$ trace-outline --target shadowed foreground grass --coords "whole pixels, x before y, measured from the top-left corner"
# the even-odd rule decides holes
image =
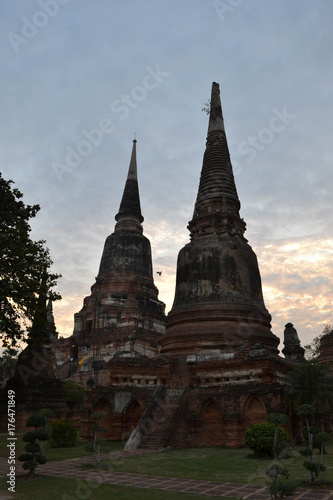
[[[63,460],[73,458],[77,458],[84,457],[90,454],[85,450],[85,446],[89,443],[80,441],[73,447],[61,448],[51,448],[47,442],[46,454],[47,460]],[[6,446],[8,442],[7,440],[8,434],[0,433],[0,457],[7,458],[8,450]],[[26,443],[22,440],[23,433],[17,433],[16,435],[17,439],[16,444],[16,457],[25,452],[25,447]],[[123,449],[123,444],[119,442],[111,441],[108,444],[110,451],[115,451]]]
[[[263,470],[273,463],[268,459],[255,458],[247,448],[232,449],[220,448],[196,448],[166,451],[110,460],[106,462],[107,468],[116,472],[131,472],[148,475],[165,476],[190,479],[261,485],[267,484],[267,478]],[[208,497],[201,495],[185,494],[111,485],[106,485],[62,478],[42,477],[26,483],[18,477],[16,493],[12,495],[7,489],[6,479],[0,480],[0,497],[13,498],[17,500],[33,500],[37,498],[43,500],[77,500],[83,498],[87,500],[94,498],[112,500],[154,499],[159,500],[200,500]],[[296,446],[290,453],[290,458],[284,460],[283,464],[288,468],[290,475],[290,480],[299,483],[307,480],[307,473],[303,466],[304,459]],[[48,461],[87,456],[83,442],[72,448],[48,448],[46,454]],[[327,468],[324,474],[324,478],[329,484],[325,484],[326,489],[332,488],[333,482],[333,443],[329,443],[324,458],[324,463]],[[23,452],[24,443],[18,439],[16,456]],[[5,446],[0,446],[0,456],[7,457],[8,451]],[[118,443],[110,443],[113,450],[122,449],[122,445]],[[25,473],[17,461],[17,477]],[[40,470],[44,466],[38,466],[36,473]],[[213,499],[218,497],[209,497]]]
[[[124,487],[94,483],[69,479],[57,478],[40,478],[27,483],[17,478],[15,494],[8,492],[5,478],[0,480],[0,498],[12,498],[16,500],[79,500],[77,499],[92,500],[98,498],[98,500],[202,500],[207,499],[208,496],[184,494],[173,492],[166,492],[158,490],[152,490],[129,487]],[[217,500],[221,497],[209,496],[210,500]],[[235,498],[229,497],[223,497],[227,500],[236,500]]]
[[[248,484],[266,484],[267,478],[264,471],[272,462],[268,459],[255,458],[250,450],[246,448],[234,449],[220,447],[216,448],[192,448],[147,454],[113,460],[107,465],[117,472],[131,472],[143,474],[191,479],[210,480],[222,482],[232,482]],[[291,456],[282,462],[289,471],[291,481],[307,481],[307,473],[303,466],[304,459],[299,452],[299,448],[295,447],[290,451]],[[65,448],[47,448],[46,455],[48,461],[82,457],[89,455],[85,450],[86,443],[80,441],[75,447]],[[327,468],[324,474],[325,481],[333,484],[333,442],[329,442],[326,448],[328,453],[324,455],[324,463]],[[6,458],[8,454],[6,434],[0,434],[0,456]],[[23,453],[25,444],[22,440],[22,435],[17,435],[18,439],[16,443],[16,457]],[[120,443],[110,441],[110,451],[121,450],[124,446]],[[21,463],[17,462],[17,470]]]
[[[255,458],[250,450],[245,448],[234,449],[222,448],[192,448],[131,457],[112,461],[113,470],[121,472],[131,472],[152,475],[177,477],[179,478],[209,480],[223,482],[231,482],[249,484],[264,485],[268,482],[264,470],[274,462],[267,459]],[[298,482],[307,480],[307,472],[303,466],[304,458],[299,452],[299,447],[290,451],[291,457],[282,461],[289,471],[291,480]],[[324,457],[324,463],[327,468],[324,474],[325,481],[333,483],[333,446],[331,442],[327,447],[328,452]]]

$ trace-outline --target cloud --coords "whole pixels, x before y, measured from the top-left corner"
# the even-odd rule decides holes
[[[151,0],[118,2],[71,0],[15,53],[6,35],[10,32],[21,34],[23,17],[32,20],[41,3],[18,0],[3,4],[0,26],[5,36],[0,52],[3,74],[0,84],[1,95],[0,158],[3,176],[14,180],[26,203],[39,203],[42,208],[32,225],[34,238],[47,240],[56,271],[63,275],[58,285],[64,299],[54,307],[59,332],[72,333],[73,313],[79,310],[94,281],[105,239],[113,230],[127,172],[133,137],[137,133],[139,183],[144,222],[144,232],[152,242],[154,270],[163,270],[161,277],[154,274],[161,298],[171,307],[174,291],[177,253],[189,238],[186,226],[191,217],[198,187],[207,130],[207,116],[200,110],[209,98],[212,80],[219,82],[228,141],[244,218],[248,227],[246,235],[258,256],[267,306],[273,317],[273,329],[281,336],[285,319],[294,323],[302,337],[312,340],[330,320],[332,261],[331,159],[333,62],[331,57],[333,4],[325,1],[296,0],[292,2],[241,2],[221,20],[212,1],[193,0],[190,5],[186,2]],[[69,147],[75,149],[84,137],[82,131],[95,129],[105,117],[113,121],[114,130],[59,182],[52,166],[53,162],[64,162]],[[170,74],[131,108],[124,119],[111,108],[113,102],[131,94],[136,87],[141,86],[149,65]],[[275,109],[284,110],[296,116],[279,132],[269,133]],[[240,147],[250,136],[259,140],[253,160]]]
[[[311,343],[314,331],[320,334],[326,324],[332,324],[332,311],[331,306],[333,299],[333,239],[327,239],[303,237],[267,243],[258,249],[256,249],[262,276],[264,294],[266,305],[273,317],[273,324],[281,338],[284,324],[291,321],[298,330],[300,337],[304,343]]]

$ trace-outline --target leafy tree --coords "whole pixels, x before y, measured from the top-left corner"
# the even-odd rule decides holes
[[[45,240],[33,241],[30,236],[31,228],[29,223],[30,219],[34,218],[40,209],[39,205],[25,205],[21,199],[23,195],[17,188],[12,188],[13,180],[5,181],[0,172],[0,204],[1,210],[0,221],[0,337],[5,347],[15,348],[19,342],[29,338],[30,328],[34,318],[38,301],[38,294],[43,280],[48,296],[54,300],[59,299],[60,295],[50,291],[60,276],[49,271],[52,264],[48,249],[44,247]]]
[[[0,379],[4,380],[9,378],[14,374],[16,365],[17,363],[17,359],[19,352],[19,351],[14,349],[8,350],[8,349],[3,352],[2,357],[0,357]]]
[[[44,417],[42,415],[34,414],[27,419],[26,425],[29,427],[34,427],[35,431],[29,431],[23,435],[23,441],[28,443],[25,447],[26,453],[22,454],[18,458],[18,460],[24,462],[22,466],[24,469],[29,471],[27,476],[30,480],[30,478],[34,477],[35,470],[38,464],[46,464],[46,458],[41,454],[41,450],[40,446],[37,441],[45,441],[49,439],[49,434],[45,431],[44,427],[46,422]]]
[[[323,330],[323,331],[319,336],[315,337],[312,343],[304,346],[306,359],[313,362],[313,361],[317,361],[320,351],[319,353],[320,347],[320,343],[322,336],[323,336],[331,332],[333,328],[331,325],[326,325]]]
[[[275,427],[273,443],[274,464],[265,471],[271,481],[268,488],[272,500],[280,500],[286,497],[294,495],[297,486],[295,483],[289,482],[279,478],[281,475],[284,479],[288,479],[289,473],[287,469],[279,463],[286,444],[284,440],[280,441],[279,436],[280,435],[279,430],[281,425],[285,425],[288,421],[288,417],[284,414],[272,413],[266,416],[267,421]]]
[[[315,437],[315,441],[317,445],[318,443],[320,447],[320,461],[319,463],[321,467],[323,464],[323,457],[325,450],[325,446],[324,448],[325,443],[331,439],[331,435],[330,435],[327,433],[323,432],[319,432]]]
[[[305,432],[307,433],[308,439],[308,446],[300,449],[300,454],[307,458],[303,463],[304,467],[308,470],[309,484],[313,484],[315,480],[319,475],[321,482],[323,482],[323,472],[326,468],[323,464],[323,445],[329,436],[325,433],[318,433],[319,440],[322,444],[322,452],[320,461],[318,463],[318,458],[314,450],[314,445],[313,447],[315,430],[310,424],[310,420],[317,412],[316,408],[313,405],[305,404],[298,409],[298,416],[305,418],[306,424]]]
[[[322,335],[321,333],[320,335],[319,335],[313,339],[312,343],[304,346],[305,352],[305,357],[308,361],[312,361],[312,362],[316,361],[319,355],[320,343]]]
[[[85,391],[84,387],[80,384],[74,381],[71,381],[71,380],[64,383],[64,391],[65,389],[67,403],[70,408],[74,407],[75,403],[79,403],[83,401],[85,393]]]
[[[105,441],[101,438],[101,434],[109,431],[109,429],[101,424],[102,419],[106,417],[108,413],[101,411],[95,411],[90,417],[97,422],[91,427],[95,432],[93,445],[87,445],[86,448],[87,451],[93,451],[93,457],[98,467],[101,465],[101,451],[108,451],[108,447],[105,445]]]
[[[288,382],[288,386],[286,396],[287,403],[295,406],[299,406],[298,412],[298,416],[305,418],[306,423],[305,434],[308,439],[308,446],[301,449],[300,452],[306,459],[303,464],[308,471],[310,485],[319,476],[323,482],[322,474],[325,469],[322,459],[318,463],[318,459],[314,451],[314,437],[318,430],[310,425],[310,419],[317,420],[320,413],[333,407],[333,378],[332,373],[325,364],[320,364],[317,362],[308,362],[299,366],[289,373],[287,378]],[[318,441],[323,453],[324,441],[326,440],[319,437]],[[323,437],[326,433],[319,433]]]
[[[51,446],[56,447],[68,447],[75,446],[77,439],[78,432],[76,427],[73,421],[68,419],[64,421],[59,419],[57,419],[52,421],[49,425],[50,431],[50,438]]]
[[[290,372],[288,373],[287,378],[288,386],[286,392],[286,402],[297,406],[305,404],[310,405],[315,405],[319,411],[320,410],[331,407],[333,400],[333,377],[332,373],[325,364],[320,364],[316,362],[308,362],[300,365]]]

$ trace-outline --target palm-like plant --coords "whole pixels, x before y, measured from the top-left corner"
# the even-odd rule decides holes
[[[328,369],[327,365],[316,362],[308,362],[303,364],[302,364],[287,374],[287,380],[288,384],[286,392],[286,402],[297,406],[305,404],[314,405],[318,411],[331,408],[333,404],[333,373]]]

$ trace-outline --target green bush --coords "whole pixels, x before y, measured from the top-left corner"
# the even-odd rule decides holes
[[[245,433],[245,442],[248,447],[258,456],[274,456],[273,449],[275,429],[275,425],[271,423],[265,422],[252,425]],[[282,449],[289,440],[288,436],[286,432],[282,427],[278,427],[278,442]]]
[[[299,452],[300,452],[301,455],[307,457],[311,457],[313,455],[313,451],[312,449],[308,447],[303,447],[305,448],[300,448]]]
[[[44,427],[46,422],[45,417],[36,413],[37,414],[30,415],[27,420],[26,425],[29,427],[35,427],[36,430],[39,427]]]
[[[38,456],[37,454],[35,458],[37,462],[37,463],[42,465],[46,463],[47,460],[46,457],[40,454],[38,454]]]
[[[52,447],[66,447],[75,446],[77,439],[77,430],[73,421],[67,419],[66,421],[60,420],[56,420],[52,421],[49,425],[50,431],[50,443]]]
[[[49,433],[44,429],[37,429],[35,432],[36,439],[40,440],[41,441],[47,441],[45,440],[49,439]]]
[[[33,454],[40,453],[40,445],[38,443],[34,442],[35,443],[30,443],[25,446],[25,450],[29,453]]]
[[[85,393],[85,391],[82,385],[73,381],[68,381],[64,383],[64,388],[66,395],[66,399],[68,403],[79,403],[83,401]]]
[[[25,462],[30,460],[31,458],[31,454],[29,453],[25,453],[21,454],[18,458],[19,461],[21,461]]]
[[[29,443],[34,441],[35,437],[35,432],[37,431],[29,431],[25,433],[22,438],[24,442],[28,442]]]
[[[293,496],[298,486],[297,483],[293,482],[289,482],[281,480],[277,480],[279,481],[273,483],[268,486],[268,489],[271,495],[271,498],[275,498],[282,499],[285,497]]]

